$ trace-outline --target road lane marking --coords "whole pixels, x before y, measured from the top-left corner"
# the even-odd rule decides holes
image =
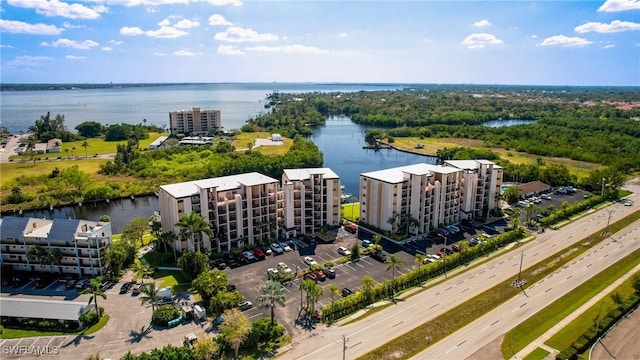
[[[492,326],[498,323],[500,320],[498,320],[494,321],[494,322],[489,325]]]
[[[429,309],[432,309],[438,306],[440,304],[438,303],[436,304],[431,306]]]
[[[553,288],[547,288],[549,289],[545,290],[545,293],[551,290]]]
[[[465,338],[465,340],[458,344],[457,347],[459,347],[464,344],[467,340]]]
[[[527,305],[527,303],[525,303],[523,304],[518,308],[521,308]]]
[[[397,323],[392,326],[393,327],[395,327],[403,323],[405,321],[401,321]]]

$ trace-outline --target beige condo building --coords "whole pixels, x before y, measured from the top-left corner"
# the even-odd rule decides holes
[[[460,195],[461,199],[460,204],[460,209],[462,218],[477,218],[486,217],[490,210],[499,208],[500,193],[502,184],[503,173],[503,169],[499,166],[488,160],[449,160],[444,162],[444,166],[451,167],[463,170],[463,184]]]
[[[169,114],[170,126],[171,135],[181,134],[190,135],[206,135],[212,132],[216,132],[222,129],[220,110],[205,110],[198,107],[195,107],[190,110],[171,111]]]

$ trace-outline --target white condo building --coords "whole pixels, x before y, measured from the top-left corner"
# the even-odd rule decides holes
[[[205,110],[195,107],[190,110],[171,111],[169,114],[170,124],[170,130],[172,135],[180,134],[193,135],[207,135],[212,131],[216,132],[222,129],[220,110]]]
[[[15,270],[33,272],[37,271],[58,273],[73,274],[79,277],[88,276],[106,275],[106,262],[104,258],[105,249],[111,244],[112,235],[110,223],[70,219],[46,219],[15,217],[0,218],[0,265],[9,266]],[[41,255],[37,256],[34,250],[38,250]]]
[[[494,164],[483,160],[472,160],[477,163],[475,170],[469,169],[461,163],[457,163],[458,167],[451,163],[446,166],[439,166],[427,164],[416,164],[360,174],[360,221],[386,231],[397,232],[401,227],[406,231],[407,223],[411,234],[426,233],[442,226],[456,223],[465,218],[479,217],[485,209],[491,210],[497,208],[497,200],[493,201],[496,187],[499,190],[502,179],[502,169]],[[482,189],[478,189],[482,183]]]
[[[326,169],[300,169],[284,171],[282,188],[278,180],[255,172],[186,182],[161,186],[158,195],[163,231],[169,231],[180,235],[180,228],[175,225],[184,216],[193,211],[208,220],[215,236],[212,240],[206,235],[192,243],[190,239],[176,240],[175,249],[179,251],[211,248],[215,251],[229,251],[235,247],[240,247],[246,244],[256,244],[274,241],[279,237],[289,237],[301,234],[309,234],[321,229],[326,225],[339,225],[340,192],[339,178],[333,171]]]

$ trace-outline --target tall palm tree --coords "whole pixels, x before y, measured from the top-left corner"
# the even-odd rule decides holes
[[[96,312],[100,315],[97,299],[99,296],[106,300],[107,296],[100,288],[101,281],[103,277],[99,276],[94,278],[90,279],[89,286],[81,291],[80,294],[90,294],[91,296],[88,303],[90,304],[93,300],[95,307]]]
[[[395,293],[395,289],[394,285],[395,281],[395,273],[396,269],[400,269],[405,263],[404,261],[395,255],[390,255],[385,262],[387,265],[386,271],[392,270],[392,284],[391,282],[392,290],[392,300],[393,298]]]
[[[519,208],[515,208],[511,214],[508,217],[512,224],[514,230],[518,229],[520,222],[521,211]]]
[[[324,293],[324,292],[323,288],[319,285],[314,283],[307,291],[307,300],[309,304],[311,312],[311,314],[315,314],[315,305],[316,303]]]
[[[366,301],[370,301],[371,299],[371,290],[373,289],[374,283],[374,279],[369,275],[365,275],[362,279],[362,289],[365,296]]]
[[[415,254],[414,263],[417,264],[418,272],[418,278],[420,281],[420,270],[426,258],[426,256],[422,254],[418,253]]]
[[[399,215],[394,211],[392,215],[387,221],[387,223],[391,225],[391,231],[394,235],[395,234],[395,230],[397,223],[398,217]]]
[[[284,307],[286,298],[284,294],[284,288],[281,283],[273,280],[268,280],[261,286],[260,290],[260,295],[255,299],[260,303],[260,307],[270,309],[271,322],[270,326],[273,327],[274,323],[274,310],[277,304]]]
[[[310,279],[306,279],[300,284],[301,298],[301,308],[303,307],[302,304],[302,299],[303,301],[302,295],[303,295],[302,291],[305,291],[307,294],[313,286],[317,284],[312,280]],[[309,297],[307,297],[307,306],[309,306]]]
[[[132,266],[132,270],[134,273],[134,278],[137,283],[137,279],[142,279],[143,284],[144,282],[144,278],[151,275],[153,272],[149,265],[146,264],[141,261],[142,260],[136,259],[133,265]]]
[[[200,251],[200,240],[203,233],[208,235],[210,238],[214,236],[214,233],[209,224],[204,217],[192,211],[192,212],[181,218],[179,222],[174,224],[182,229],[180,231],[181,238],[189,240],[189,249],[192,249],[196,251]],[[198,239],[196,248],[194,245],[196,238]]]
[[[337,285],[333,284],[330,284],[327,288],[327,292],[331,300],[331,305],[333,305],[335,296],[341,295],[340,294],[340,289]]]
[[[162,298],[158,293],[158,289],[156,286],[155,282],[150,282],[152,283],[144,284],[140,289],[140,300],[142,305],[149,303],[152,307],[152,314],[154,313],[157,304]]]

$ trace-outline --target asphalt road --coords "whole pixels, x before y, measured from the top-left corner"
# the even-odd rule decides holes
[[[497,283],[507,280],[519,272],[520,252],[524,251],[523,268],[527,268],[572,243],[585,238],[590,234],[605,228],[608,221],[614,222],[636,210],[638,206],[626,207],[620,204],[614,204],[602,211],[595,211],[572,223],[555,231],[550,230],[538,235],[535,240],[526,244],[516,252],[509,252],[498,256],[461,275],[450,278],[426,291],[381,311],[375,315],[354,323],[342,326],[320,327],[304,337],[292,339],[291,348],[279,358],[286,359],[314,359],[325,358],[337,359],[343,356],[343,334],[348,337],[346,357],[353,358],[362,355],[411,329],[428,321],[492,287]],[[628,251],[632,246],[624,246],[608,257],[607,261],[621,255],[620,251]],[[601,255],[618,248],[612,245],[603,248]],[[525,319],[524,315],[508,313],[520,320]],[[559,276],[553,282],[570,277],[569,272],[565,277]],[[439,352],[433,357],[443,357],[444,352]],[[487,343],[496,337],[486,336]],[[633,196],[632,200],[638,203],[638,195]],[[587,273],[581,276],[591,277],[594,273]],[[634,186],[633,191],[638,194],[638,187]],[[452,354],[449,358],[463,358]],[[547,296],[552,300],[558,296]],[[588,267],[595,270],[595,265]]]

